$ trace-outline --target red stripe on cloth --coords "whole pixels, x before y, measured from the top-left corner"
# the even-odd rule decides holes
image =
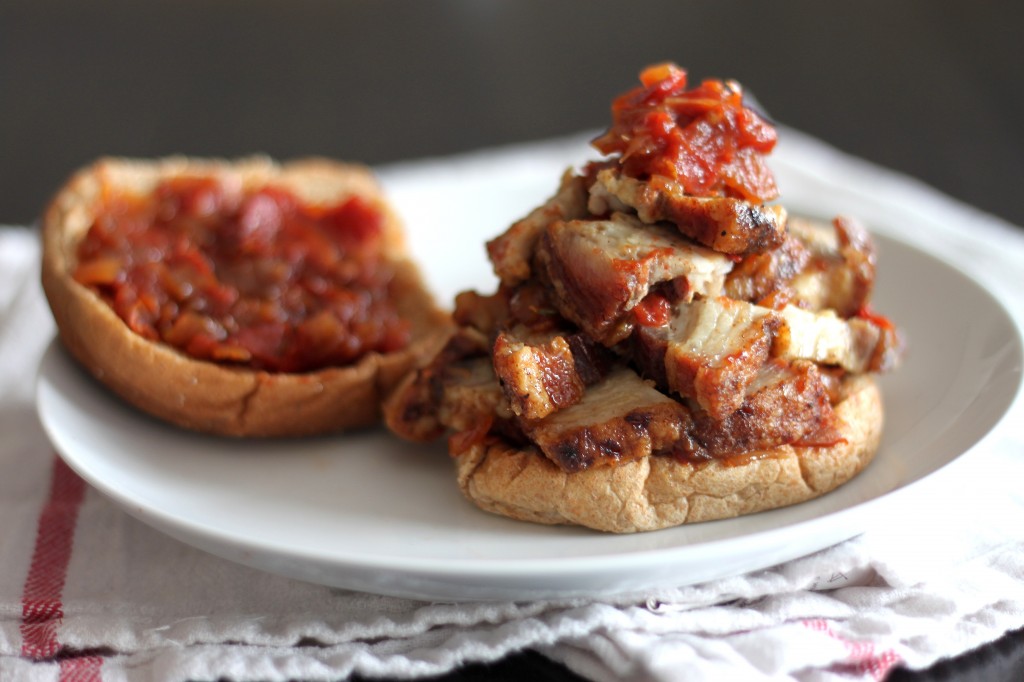
[[[100,670],[102,663],[102,658],[98,656],[81,656],[83,657],[70,658],[61,660],[59,682],[101,682]]]
[[[62,594],[72,550],[74,532],[78,515],[85,493],[85,484],[59,457],[55,456],[49,496],[40,514],[34,550],[23,590],[21,631],[22,637],[22,655],[36,659],[44,659],[54,657],[62,649],[57,637],[57,629],[63,617]]]
[[[824,619],[812,619],[801,622],[810,629],[821,632],[842,643],[848,651],[849,662],[833,666],[832,670],[839,673],[858,675],[862,677],[866,675],[877,681],[884,680],[891,669],[901,661],[900,656],[891,650],[876,652],[874,644],[869,641],[855,641],[847,639],[834,631],[830,623]]]

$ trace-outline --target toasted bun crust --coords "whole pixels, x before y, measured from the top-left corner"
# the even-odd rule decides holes
[[[576,524],[608,532],[627,533],[660,529],[684,524],[733,517],[802,502],[829,492],[852,478],[869,463],[878,447],[884,418],[880,393],[871,377],[864,375],[846,380],[843,400],[835,407],[846,440],[830,447],[781,447],[738,457],[733,461],[714,461],[704,464],[688,464],[663,456],[648,457],[619,466],[598,468],[567,474],[533,448],[522,449],[491,440],[474,446],[455,458],[459,486],[467,498],[484,510],[516,519],[548,524]]]
[[[279,165],[261,156],[234,162],[176,157],[152,161],[105,158],[75,174],[54,198],[43,216],[42,283],[64,345],[96,378],[133,405],[161,419],[189,429],[230,436],[296,436],[348,429],[372,424],[380,418],[380,403],[395,384],[419,359],[435,354],[450,322],[425,287],[414,263],[407,258],[401,224],[384,200],[375,179],[366,168],[313,158]],[[181,174],[211,175],[254,188],[270,182],[285,186],[310,203],[336,202],[357,194],[374,202],[385,215],[384,241],[386,258],[398,264],[393,290],[400,314],[412,322],[412,343],[400,352],[388,354],[369,353],[353,366],[301,374],[269,373],[196,360],[164,344],[151,342],[133,332],[99,296],[73,279],[77,246],[92,224],[98,202],[106,191],[148,192],[162,179]]]

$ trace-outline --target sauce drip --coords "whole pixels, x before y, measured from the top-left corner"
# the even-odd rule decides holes
[[[275,372],[307,372],[331,366],[347,366],[371,351],[388,353],[406,346],[410,339],[410,324],[399,317],[388,292],[394,269],[380,258],[384,216],[373,204],[356,197],[328,206],[306,204],[286,188],[270,186],[247,191],[208,177],[179,176],[162,182],[152,193],[144,195],[107,191],[92,226],[80,244],[74,279],[96,291],[133,331],[150,340],[161,341],[197,359]]]
[[[648,67],[639,75],[642,85],[619,96],[612,103],[612,126],[592,143],[603,154],[620,154],[623,173],[639,179],[661,177],[680,183],[687,194],[695,196],[723,196],[758,202],[770,201],[779,195],[774,178],[763,158],[774,148],[777,139],[774,127],[743,103],[742,89],[735,81],[705,80],[695,88],[687,89],[687,72],[675,65],[668,63]]]

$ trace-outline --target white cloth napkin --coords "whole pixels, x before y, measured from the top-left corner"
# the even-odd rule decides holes
[[[949,476],[928,489],[929,501],[906,495],[903,511],[883,527],[813,555],[768,570],[693,586],[598,601],[506,603],[431,603],[343,591],[264,573],[211,556],[150,529],[89,488],[56,457],[34,413],[33,374],[54,327],[38,286],[38,243],[30,230],[4,228],[0,236],[0,679],[50,680],[337,679],[348,675],[416,677],[443,673],[471,661],[491,661],[523,648],[534,648],[593,680],[878,680],[897,662],[916,669],[982,644],[1024,624],[1024,492],[1024,422],[1021,404],[975,459],[985,494]],[[783,189],[789,173],[809,173],[842,191],[880,193],[913,212],[929,233],[905,235],[953,258],[998,293],[1018,320],[1024,319],[1024,233],[903,177],[846,156],[788,130],[783,136],[784,164],[777,168]],[[540,187],[553,188],[559,169],[578,159],[583,141],[574,139],[382,169],[401,210],[430,200],[430,182],[467,182],[496,166],[537,176]]]

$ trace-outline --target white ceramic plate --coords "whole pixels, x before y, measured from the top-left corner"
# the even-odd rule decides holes
[[[442,446],[413,446],[379,431],[293,441],[234,441],[192,434],[155,422],[123,404],[78,369],[55,341],[40,366],[37,397],[39,415],[58,452],[83,478],[141,520],[181,540],[228,559],[300,579],[344,588],[425,599],[530,599],[605,594],[700,582],[761,568],[810,553],[860,533],[890,504],[976,446],[1007,412],[1021,385],[1022,344],[1019,332],[1001,305],[977,283],[938,259],[891,238],[879,237],[881,269],[875,307],[899,323],[911,341],[905,366],[882,380],[888,426],[877,459],[856,480],[816,501],[752,516],[629,536],[612,536],[575,528],[531,525],[488,515],[463,500],[456,487],[451,464]],[[437,292],[445,297],[468,284],[489,290],[482,243],[521,207],[504,205],[507,214],[480,224],[468,242],[447,233],[413,238]],[[490,197],[474,197],[482,205],[510,189],[497,178],[476,178],[476,191],[491,191]],[[523,207],[536,198],[526,187],[551,185],[550,179],[527,174],[518,180]],[[419,187],[401,195],[407,213],[416,201],[438,200],[434,191]],[[952,322],[949,310],[961,311],[964,317]]]

